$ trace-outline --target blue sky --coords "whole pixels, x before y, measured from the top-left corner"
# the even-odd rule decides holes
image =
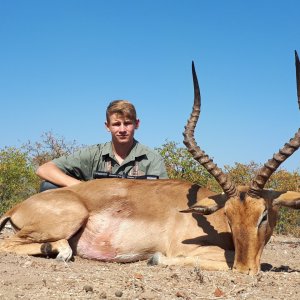
[[[295,77],[294,50],[300,51],[300,0],[253,0],[249,1],[195,0],[180,1],[176,0],[140,0],[124,1],[60,0],[42,1],[0,0],[0,99],[1,103],[0,132],[0,148],[7,146],[19,146],[29,140],[34,141],[40,140],[42,133],[49,131],[68,140],[87,145],[106,141],[111,138],[104,129],[106,104],[115,99],[128,99],[136,105],[141,125],[135,135],[139,141],[152,147],[160,147],[166,140],[178,142],[182,146],[182,131],[192,108],[193,96],[191,61],[195,62],[202,94],[202,111],[195,135],[199,145],[210,155],[219,166],[231,165],[235,162],[247,163],[251,161],[262,163],[266,161],[294,135],[300,124],[300,114],[297,103]],[[290,170],[297,170],[300,166],[300,150],[281,167]]]

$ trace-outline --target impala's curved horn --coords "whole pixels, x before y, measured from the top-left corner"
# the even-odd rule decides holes
[[[207,155],[200,148],[196,143],[194,137],[194,131],[200,114],[201,100],[200,91],[197,77],[194,65],[194,62],[192,62],[192,70],[194,89],[194,103],[192,112],[185,128],[184,134],[184,140],[183,142],[195,160],[199,162],[216,180],[222,188],[225,193],[228,197],[232,197],[238,194],[235,186],[230,179],[217,165],[213,163],[212,159]]]
[[[296,49],[295,52],[295,58],[296,74],[296,84],[297,90],[298,106],[300,110],[300,64],[298,55]]]
[[[286,143],[282,149],[280,149],[278,153],[274,154],[272,159],[268,160],[260,170],[252,182],[251,182],[249,190],[247,194],[252,197],[256,198],[260,197],[261,192],[269,178],[285,160],[291,156],[300,146],[300,128],[292,139],[287,143]],[[296,51],[295,52],[296,77],[297,94],[299,108],[300,110],[300,64],[298,55]]]

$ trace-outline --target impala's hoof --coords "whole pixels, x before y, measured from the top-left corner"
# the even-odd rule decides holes
[[[71,248],[69,246],[68,248],[62,249],[58,254],[56,258],[57,260],[67,262],[71,260],[73,253]]]
[[[161,259],[162,253],[158,252],[155,252],[157,253],[153,253],[155,254],[148,260],[147,265],[153,266],[155,265],[159,265]]]

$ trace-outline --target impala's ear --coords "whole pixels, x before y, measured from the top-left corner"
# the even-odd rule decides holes
[[[218,210],[224,206],[226,201],[226,195],[224,194],[220,194],[222,195],[218,195],[204,198],[198,201],[193,205],[187,209],[183,210],[179,212],[186,213],[193,213],[205,215],[209,215]]]
[[[217,205],[208,207],[197,205],[195,205],[185,210],[181,210],[180,212],[185,213],[194,213],[204,215],[208,215],[216,211],[222,207],[218,207]]]
[[[287,192],[282,194],[277,198],[273,200],[273,206],[277,205],[278,206],[283,206],[295,209],[300,209],[300,193],[298,192],[289,191]]]

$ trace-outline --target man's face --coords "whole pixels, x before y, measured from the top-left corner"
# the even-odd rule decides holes
[[[115,143],[122,144],[132,143],[134,135],[135,129],[137,129],[139,125],[139,120],[134,121],[127,118],[121,115],[117,114],[113,114],[109,116],[109,121],[105,123],[106,127],[109,132],[111,132],[113,142]]]

